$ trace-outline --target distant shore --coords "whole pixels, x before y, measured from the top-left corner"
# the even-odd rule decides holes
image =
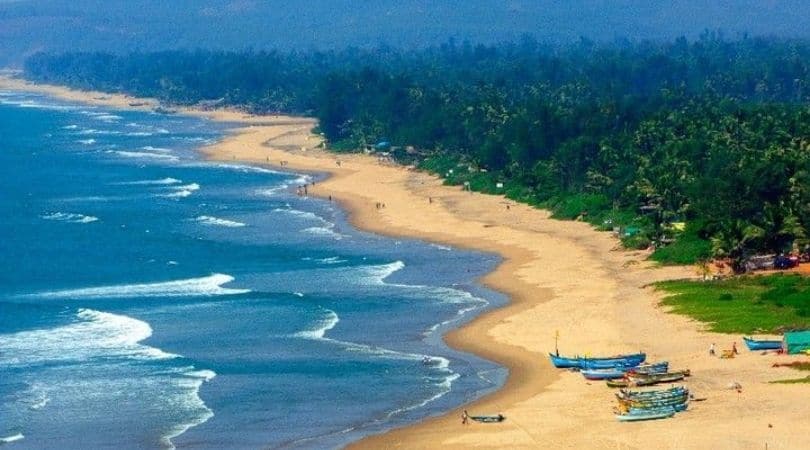
[[[419,423],[359,441],[353,448],[677,448],[764,448],[777,449],[810,448],[810,436],[806,432],[806,385],[770,385],[765,382],[791,376],[789,369],[769,367],[774,357],[745,352],[731,361],[709,357],[706,351],[713,341],[722,350],[741,337],[704,332],[701,325],[658,308],[659,294],[646,286],[653,281],[696,276],[690,267],[655,267],[644,261],[644,252],[616,251],[617,243],[610,234],[597,232],[585,223],[549,219],[547,212],[491,195],[465,192],[456,187],[444,186],[437,177],[377,160],[374,156],[333,154],[320,149],[321,138],[311,133],[315,120],[282,116],[250,116],[230,110],[202,111],[184,108],[180,112],[243,125],[222,141],[202,150],[210,159],[243,161],[294,170],[325,172],[332,176],[308,189],[310,194],[337,201],[348,211],[351,222],[361,229],[393,236],[403,236],[500,254],[504,261],[481,282],[510,296],[509,305],[486,313],[444,337],[451,347],[474,353],[508,367],[510,374],[502,389],[455,410]],[[557,371],[548,363],[547,352],[555,350],[555,332],[559,331],[560,353],[611,354],[642,349],[654,360],[668,360],[674,369],[690,368],[694,374],[688,386],[706,400],[670,420],[633,424],[618,423],[612,418],[612,393],[601,383],[586,383],[579,374]],[[119,108],[155,109],[157,101],[97,92],[85,92],[0,78],[0,89],[41,92],[68,100]],[[472,415],[502,413],[507,419],[499,424],[461,424],[460,416],[464,408]],[[725,388],[730,381],[742,384],[742,393]]]

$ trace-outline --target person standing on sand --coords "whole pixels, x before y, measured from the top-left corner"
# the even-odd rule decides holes
[[[709,351],[709,355],[711,356],[715,356],[716,352],[715,349],[715,345],[713,342],[710,346]]]
[[[739,354],[736,344],[736,342],[733,342],[732,349],[733,354]]]
[[[467,423],[468,425],[468,418],[469,416],[467,410],[465,409],[462,414],[462,424],[466,425]]]

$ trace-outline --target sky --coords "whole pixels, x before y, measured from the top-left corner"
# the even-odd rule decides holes
[[[210,49],[330,49],[351,46],[374,47],[384,43],[396,47],[414,48],[438,45],[451,38],[479,43],[491,43],[518,39],[526,33],[543,42],[561,45],[585,37],[595,41],[630,40],[671,40],[683,35],[693,39],[706,30],[721,30],[726,37],[734,38],[743,34],[810,38],[810,0],[438,0],[48,0],[0,0],[0,66],[19,64],[26,56],[39,51],[63,52],[77,50],[98,50],[118,52],[205,48]]]

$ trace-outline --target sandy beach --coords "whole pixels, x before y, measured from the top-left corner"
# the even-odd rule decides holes
[[[445,337],[450,346],[483,356],[509,368],[510,374],[504,388],[444,415],[359,441],[354,448],[516,448],[797,449],[810,448],[810,435],[804,431],[810,407],[806,402],[807,384],[773,385],[769,381],[803,376],[787,368],[770,368],[773,362],[797,359],[746,351],[739,336],[706,332],[702,324],[668,313],[659,306],[660,295],[647,285],[658,280],[696,276],[692,267],[656,267],[644,261],[645,253],[620,250],[616,239],[608,233],[597,232],[585,223],[553,220],[546,211],[515,203],[499,196],[465,192],[457,187],[444,186],[437,177],[391,164],[368,155],[330,153],[320,149],[321,137],[312,134],[313,119],[278,116],[249,116],[237,111],[200,111],[184,108],[182,112],[244,125],[222,141],[203,150],[210,159],[246,161],[291,170],[330,173],[329,179],[308,188],[309,194],[340,202],[358,228],[387,235],[412,237],[453,246],[498,253],[504,262],[481,282],[511,297],[508,306],[486,313]],[[687,384],[697,397],[707,398],[673,419],[642,423],[618,423],[613,417],[613,393],[600,382],[586,382],[579,374],[553,369],[546,354],[554,349],[558,330],[560,354],[611,354],[644,350],[651,361],[668,360],[672,369],[691,368],[693,375]],[[96,92],[78,92],[59,87],[34,85],[3,77],[0,89],[36,91],[66,99],[122,108],[155,108],[156,101]],[[503,414],[507,419],[499,424],[460,423],[462,408],[473,414]],[[728,361],[707,355],[711,343],[724,350],[736,342],[742,354]],[[743,386],[741,392],[726,388],[734,381]]]

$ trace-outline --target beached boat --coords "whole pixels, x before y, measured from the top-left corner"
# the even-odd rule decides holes
[[[606,382],[608,387],[617,388],[638,387],[643,386],[650,386],[661,383],[670,383],[683,380],[685,377],[690,375],[689,369],[673,372],[646,374],[639,374],[629,370],[622,379],[610,379]]]
[[[669,370],[669,365],[667,361],[651,364],[645,364],[639,365],[628,370],[628,374],[629,373],[644,375],[659,374],[665,373]]]
[[[783,342],[780,340],[756,340],[752,338],[746,337],[742,337],[745,343],[749,350],[753,351],[762,350],[778,350],[782,348]]]
[[[641,408],[637,407],[630,407],[627,413],[634,414],[640,414],[653,412],[660,411],[666,411],[670,408],[676,412],[682,412],[688,409],[688,402],[684,402],[679,404],[670,406],[660,407],[654,407],[650,408],[644,407]]]
[[[658,411],[651,411],[635,413],[619,414],[615,415],[616,419],[622,422],[642,421],[649,420],[654,420],[668,418],[674,416],[676,411],[672,408]]]
[[[630,367],[634,367],[642,363],[646,360],[646,354],[642,353],[624,355],[620,355],[609,357],[582,357],[578,356],[572,357],[566,357],[548,353],[553,365],[558,368],[590,368],[594,369],[603,368],[612,368],[618,365]]]
[[[586,379],[593,380],[605,380],[621,378],[625,377],[626,371],[622,369],[585,369],[580,372]]]
[[[505,417],[501,414],[495,415],[490,415],[470,416],[470,419],[480,422],[485,423],[495,423],[504,421]]]
[[[655,399],[619,399],[619,403],[627,407],[646,408],[654,408],[679,405],[688,402],[688,395],[681,395],[683,396]]]
[[[678,395],[682,395],[684,393],[688,393],[688,388],[681,386],[678,386],[666,389],[648,390],[639,391],[627,390],[623,389],[616,393],[616,396],[622,398],[634,398],[657,397]]]

